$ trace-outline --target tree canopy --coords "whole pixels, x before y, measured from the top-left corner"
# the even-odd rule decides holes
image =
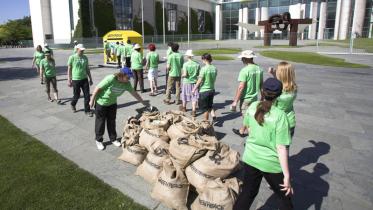
[[[3,42],[15,41],[26,40],[30,40],[32,39],[32,35],[31,20],[30,16],[27,16],[21,19],[11,20],[0,26],[0,41]]]

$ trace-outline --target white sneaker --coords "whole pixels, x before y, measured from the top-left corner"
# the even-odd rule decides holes
[[[116,141],[118,140],[112,141],[112,144],[117,147],[120,147],[121,145],[122,144],[118,141]]]
[[[100,149],[100,151],[104,150],[104,146],[102,142],[96,141],[96,145],[99,151]]]

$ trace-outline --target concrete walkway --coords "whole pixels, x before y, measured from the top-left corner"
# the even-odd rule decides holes
[[[291,149],[290,163],[295,191],[294,199],[295,209],[372,209],[373,203],[373,69],[349,69],[297,64],[296,70],[299,93],[295,105],[297,125]],[[31,69],[33,49],[0,49],[0,114],[19,127],[78,165],[135,200],[151,209],[165,209],[162,205],[150,198],[151,187],[140,177],[134,175],[135,167],[116,159],[122,150],[109,145],[105,151],[97,151],[94,141],[94,119],[84,115],[82,98],[78,103],[77,109],[82,111],[71,113],[69,102],[73,90],[66,85],[66,62],[71,51],[56,50],[55,55],[58,68],[58,89],[64,105],[48,102],[44,90],[35,71]],[[244,140],[234,135],[231,130],[242,124],[239,115],[228,111],[237,84],[236,80],[239,70],[242,66],[239,60],[225,62],[215,61],[219,73],[216,90],[219,92],[215,99],[219,121],[215,129],[220,139],[229,144],[242,153]],[[127,92],[118,100],[117,131],[121,135],[124,120],[129,116],[136,114],[135,109],[141,107]],[[252,209],[275,209],[276,201],[271,192],[264,183]],[[116,72],[116,69],[104,68],[91,68],[95,85],[106,75]],[[177,106],[166,106],[161,103],[164,95],[153,98],[143,93],[143,97],[162,110],[177,109]],[[279,61],[259,56],[255,61],[266,69],[274,65]],[[102,62],[102,55],[88,55],[91,65],[96,66]],[[160,86],[164,85],[164,77],[160,76]],[[362,59],[371,63],[371,57]],[[166,65],[160,64],[160,70],[164,69]],[[146,88],[149,81],[145,80]],[[160,51],[163,58],[164,51]],[[363,57],[354,57],[355,60]]]

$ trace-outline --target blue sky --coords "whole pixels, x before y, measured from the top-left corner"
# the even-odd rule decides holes
[[[29,8],[29,0],[3,0],[1,1],[0,12],[0,24],[2,24],[6,22],[10,19],[17,19],[21,18],[25,16],[29,16],[30,15]]]

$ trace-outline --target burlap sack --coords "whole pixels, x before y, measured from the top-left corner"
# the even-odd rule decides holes
[[[215,133],[213,125],[210,121],[203,120],[203,121],[198,122],[201,129],[200,134],[203,135],[215,136]]]
[[[119,159],[132,164],[135,165],[140,165],[143,161],[145,158],[147,154],[147,152],[145,148],[139,145],[133,145],[131,146],[127,146],[123,148],[123,153],[117,158]]]
[[[144,129],[150,130],[155,129],[161,128],[162,129],[166,132],[170,125],[170,124],[169,120],[159,117],[155,119],[151,119],[149,118],[142,122],[141,123],[141,127]]]
[[[164,119],[168,120],[170,124],[173,124],[181,121],[183,116],[185,116],[184,112],[173,110],[170,111],[161,113],[160,115],[162,119]]]
[[[216,145],[216,149],[207,152],[206,155],[196,161],[186,168],[185,172],[189,182],[195,187],[198,192],[201,192],[209,180],[219,178],[225,178],[233,172],[237,167],[239,163],[239,153],[231,149],[225,144],[220,143]]]
[[[169,142],[169,138],[167,134],[167,132],[160,128],[156,129],[148,130],[147,129],[143,129],[141,133],[140,132],[139,143],[142,147],[143,145],[149,152],[151,149],[151,147],[150,147],[154,142],[159,141],[163,141],[167,143]]]
[[[241,183],[235,178],[228,179],[223,181],[219,178],[208,181],[205,188],[202,193],[201,192],[192,204],[190,209],[194,210],[232,210],[238,194],[240,190]]]
[[[187,202],[187,198],[189,190],[189,184],[185,176],[182,171],[178,169],[173,166],[171,160],[165,160],[163,166],[161,173],[160,173],[151,193],[151,197],[161,202],[168,207],[172,209],[183,210],[187,210],[186,204]]]
[[[178,167],[183,169],[189,165],[193,162],[201,157],[206,153],[208,149],[213,149],[215,144],[218,143],[213,138],[207,139],[208,138],[203,138],[198,135],[190,135],[192,136],[174,139],[170,141],[170,147],[169,149],[170,157],[174,165]]]
[[[197,134],[200,132],[200,128],[199,124],[195,121],[191,119],[186,117],[182,117],[182,121],[172,124],[167,131],[168,135],[171,140],[174,139],[188,137],[188,136],[193,134]]]
[[[159,118],[160,114],[160,112],[158,111],[148,112],[150,111],[144,111],[141,115],[140,119],[139,117],[140,122],[142,122],[148,119],[154,120]]]
[[[163,162],[170,157],[169,156],[165,151],[167,151],[160,148],[159,148],[155,150],[155,153],[151,152],[148,153],[145,159],[142,164],[138,167],[135,174],[140,176],[142,177],[148,182],[152,184],[156,182],[159,175],[163,167]]]
[[[126,124],[124,127],[122,138],[121,142],[127,146],[131,146],[139,143],[139,136],[142,129],[139,124],[140,123],[137,119],[131,118],[126,122]]]

